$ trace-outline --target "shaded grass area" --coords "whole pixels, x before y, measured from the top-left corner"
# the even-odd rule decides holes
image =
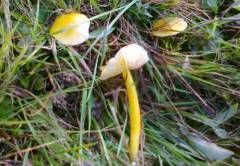
[[[217,5],[209,4],[208,0],[200,2],[183,0],[176,6],[167,6],[165,1],[129,1],[123,0],[101,1],[92,0],[88,1],[52,1],[44,1],[30,0],[26,1],[6,0],[1,2],[0,11],[0,159],[0,164],[23,165],[130,165],[127,149],[129,130],[127,99],[122,78],[117,77],[103,82],[99,80],[99,66],[115,54],[118,49],[127,44],[135,42],[145,47],[149,54],[151,60],[143,69],[133,72],[138,87],[142,116],[142,131],[140,151],[139,155],[142,165],[238,165],[240,161],[239,132],[239,119],[240,81],[239,62],[240,56],[239,21],[226,19],[239,13],[234,9],[225,12],[234,1],[214,1]],[[91,26],[91,39],[82,45],[73,48],[64,46],[50,38],[49,28],[56,16],[62,12],[80,11],[92,19]],[[189,26],[185,32],[176,36],[167,38],[156,38],[151,36],[150,32],[153,21],[166,16],[177,16],[182,17],[188,22]]]

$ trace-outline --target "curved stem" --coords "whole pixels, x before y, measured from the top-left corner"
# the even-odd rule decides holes
[[[122,73],[123,77],[125,80],[125,84],[126,86],[129,103],[130,124],[130,136],[129,153],[131,160],[137,162],[138,160],[139,141],[140,139],[141,121],[140,108],[139,104],[137,91],[135,85],[130,71],[128,70],[127,70]]]

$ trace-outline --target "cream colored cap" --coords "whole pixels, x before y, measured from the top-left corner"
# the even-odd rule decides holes
[[[141,46],[137,44],[130,44],[120,49],[115,56],[108,61],[105,66],[101,67],[102,72],[101,73],[100,78],[101,80],[105,80],[115,76],[121,73],[125,70],[130,69],[130,70],[137,69],[144,65],[144,64],[148,62],[149,58],[146,50]]]
[[[162,19],[161,19],[154,23],[152,30],[152,35],[154,36],[163,37],[172,36],[177,34],[185,30],[187,27],[188,26],[186,22],[183,18],[171,17],[167,17]]]

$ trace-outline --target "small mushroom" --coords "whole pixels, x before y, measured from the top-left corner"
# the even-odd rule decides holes
[[[90,21],[88,17],[83,14],[73,12],[75,13],[70,13],[64,14],[58,17],[57,18],[54,22],[50,29],[50,35],[57,39],[60,42],[68,46],[71,46],[80,44],[86,41],[89,37],[89,31]]]
[[[130,70],[137,69],[144,65],[144,64],[148,62],[149,58],[147,53],[145,49],[139,45],[137,44],[130,44],[120,49],[115,56],[116,57],[111,58],[106,64],[106,65],[101,68],[102,71],[100,77],[101,80],[105,80],[115,76],[121,73],[125,81],[125,84],[127,92],[129,102],[130,124],[130,135],[129,154],[132,161],[137,162],[138,162],[138,155],[140,135],[141,125],[141,120],[140,109],[137,91]]]
[[[164,37],[172,36],[177,34],[183,31],[187,28],[187,24],[185,20],[183,18],[173,17],[167,17],[162,19],[161,19],[154,23],[152,30],[152,34],[153,36]]]

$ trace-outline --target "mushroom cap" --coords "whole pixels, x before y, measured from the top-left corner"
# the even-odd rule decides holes
[[[57,19],[56,19],[50,29],[50,35],[57,39],[60,42],[66,45],[71,46],[80,44],[88,40],[89,36],[89,31],[90,21],[88,17],[83,14],[79,13],[70,13],[59,16]]]
[[[172,36],[177,34],[183,31],[187,28],[187,24],[185,20],[183,18],[173,17],[167,17],[162,19],[161,19],[154,23],[152,30],[152,35],[154,36],[163,37]]]
[[[144,64],[148,62],[149,58],[146,50],[141,46],[137,44],[130,44],[120,49],[115,56],[108,61],[105,66],[101,67],[102,72],[101,73],[100,78],[101,80],[105,80],[115,76],[121,73],[126,70],[131,69],[129,70],[137,69],[144,65]]]

